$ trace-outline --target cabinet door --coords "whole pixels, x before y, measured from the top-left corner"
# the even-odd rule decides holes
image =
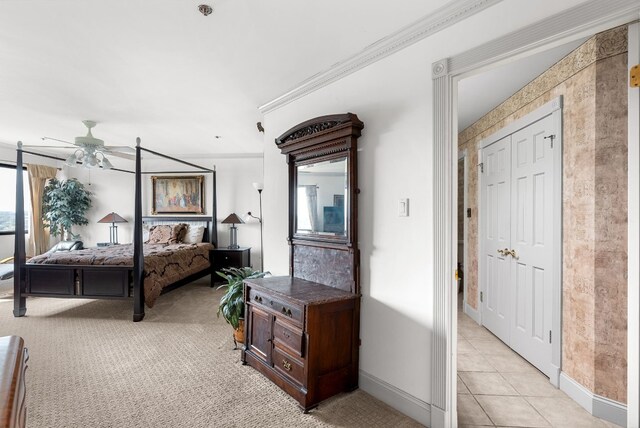
[[[263,360],[265,363],[270,364],[271,359],[272,341],[272,330],[273,316],[266,312],[252,305],[248,305],[248,314],[250,326],[250,330],[248,333],[248,344],[251,352],[257,357]]]

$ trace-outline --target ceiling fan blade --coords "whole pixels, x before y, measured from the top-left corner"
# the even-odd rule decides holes
[[[42,137],[42,139],[43,141],[50,140],[64,143],[74,145],[76,145],[72,142],[55,138],[44,136],[46,137]]]
[[[122,158],[130,160],[134,160],[136,159],[134,155],[127,154],[116,152],[109,152],[111,151],[107,152],[109,155],[110,156]]]
[[[66,149],[74,149],[74,147],[68,146],[60,146],[42,145],[23,145],[23,148],[44,148],[49,149],[53,148],[55,149],[59,148]]]
[[[104,146],[104,149],[110,152],[132,153],[135,153],[135,149],[133,147],[127,146]]]

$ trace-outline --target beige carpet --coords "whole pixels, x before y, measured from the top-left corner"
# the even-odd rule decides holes
[[[295,401],[253,369],[240,363],[240,351],[233,349],[230,326],[214,315],[221,292],[210,288],[207,280],[181,288],[161,297],[153,309],[148,309],[144,322],[133,324],[131,302],[124,301],[27,298],[27,317],[13,318],[11,296],[0,298],[0,336],[18,335],[24,338],[30,354],[27,382],[28,427],[328,427],[414,427],[418,424],[360,390],[331,398],[307,415],[303,414]]]

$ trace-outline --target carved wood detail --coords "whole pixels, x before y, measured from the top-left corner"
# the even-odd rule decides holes
[[[342,150],[348,150],[361,134],[364,124],[352,113],[329,115],[320,117],[303,122],[288,130],[274,141],[284,155],[291,155],[293,159],[313,157]]]

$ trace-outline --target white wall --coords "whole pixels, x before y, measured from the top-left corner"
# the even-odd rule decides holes
[[[431,252],[430,169],[431,149],[425,137],[430,133],[425,119],[429,114],[428,104],[419,100],[428,87],[425,77],[428,64],[424,58],[406,55],[402,52],[393,56],[400,57],[406,74],[400,79],[387,79],[396,71],[397,63],[390,58],[265,116],[266,141],[270,142],[282,132],[307,119],[326,114],[355,112],[365,125],[359,144],[359,244],[361,252],[361,266],[362,308],[360,369],[424,401],[429,402],[429,329],[430,323],[432,260]],[[270,220],[265,225],[265,267],[275,273],[286,275],[288,271],[287,222],[287,171],[285,159],[273,143],[267,143],[265,153],[265,185],[282,190],[265,199],[265,216]],[[399,198],[411,198],[411,217],[397,217]],[[419,167],[407,167],[419,160],[424,164]],[[385,79],[385,85],[375,83],[381,78]]]
[[[82,227],[74,227],[74,233],[80,233],[85,246],[109,241],[109,224],[100,224],[96,222],[113,210],[124,218],[130,223],[118,224],[119,242],[124,243],[132,242],[134,209],[134,175],[115,171],[91,171],[80,168],[65,168],[65,172],[71,177],[76,177],[90,190],[94,193],[92,206],[87,215],[89,225]],[[219,223],[233,211],[242,218],[248,211],[257,216],[259,212],[259,196],[252,183],[262,181],[262,158],[241,158],[239,159],[200,159],[187,161],[206,167],[216,167],[217,185],[218,238],[220,246],[227,246],[229,242],[229,227]],[[238,225],[238,245],[251,247],[252,265],[258,268],[260,264],[260,247],[259,224],[256,219],[245,224]],[[182,170],[190,169],[172,161],[146,158],[143,162],[143,171]],[[143,175],[143,215],[151,215],[151,175]],[[211,175],[203,173],[205,177],[205,214],[210,215],[212,207],[211,186]],[[127,165],[118,166],[124,169],[134,168]],[[268,189],[264,189],[263,194],[268,194]]]
[[[82,168],[70,168],[60,162],[24,154],[24,161],[60,167],[58,179],[78,178],[92,194],[92,207],[87,214],[89,224],[85,226],[74,226],[73,232],[80,234],[85,246],[92,246],[99,242],[109,242],[109,225],[96,222],[113,210],[130,222],[118,225],[118,234],[120,243],[132,242],[134,207],[134,175],[115,171],[89,170]],[[263,181],[263,158],[226,158],[224,159],[205,159],[187,160],[200,165],[211,167],[215,165],[217,174],[218,236],[220,246],[227,246],[229,242],[228,226],[219,223],[231,212],[236,212],[241,218],[249,211],[258,217],[259,213],[259,195],[251,183]],[[259,224],[257,220],[252,220],[238,227],[238,245],[252,247],[251,254],[253,267],[260,267],[260,241]],[[170,161],[154,159],[143,160],[143,170],[160,170],[164,169],[183,170],[181,165]],[[0,259],[14,255],[14,235],[0,235]],[[15,163],[16,155],[15,147],[0,143],[0,160],[7,163]],[[212,205],[210,174],[206,174],[205,191],[206,214],[210,214]],[[113,162],[119,168],[133,170],[133,163],[114,158]],[[143,191],[145,195],[151,195],[150,176],[143,176]],[[143,215],[150,215],[150,196],[143,198]],[[269,189],[265,189],[262,195],[269,195]]]
[[[265,199],[265,254],[266,268],[275,273],[286,275],[288,271],[287,224],[287,170],[285,160],[273,143],[276,136],[301,122],[320,115],[350,112],[357,114],[365,125],[359,144],[359,235],[361,254],[362,311],[361,318],[361,371],[376,378],[425,403],[430,403],[430,344],[433,289],[432,214],[437,207],[432,207],[432,93],[431,64],[556,13],[581,1],[556,2],[548,0],[534,2],[514,1],[500,3],[472,17],[321,89],[265,115],[265,183],[268,188],[282,189]],[[410,217],[398,217],[399,198],[410,198]]]

